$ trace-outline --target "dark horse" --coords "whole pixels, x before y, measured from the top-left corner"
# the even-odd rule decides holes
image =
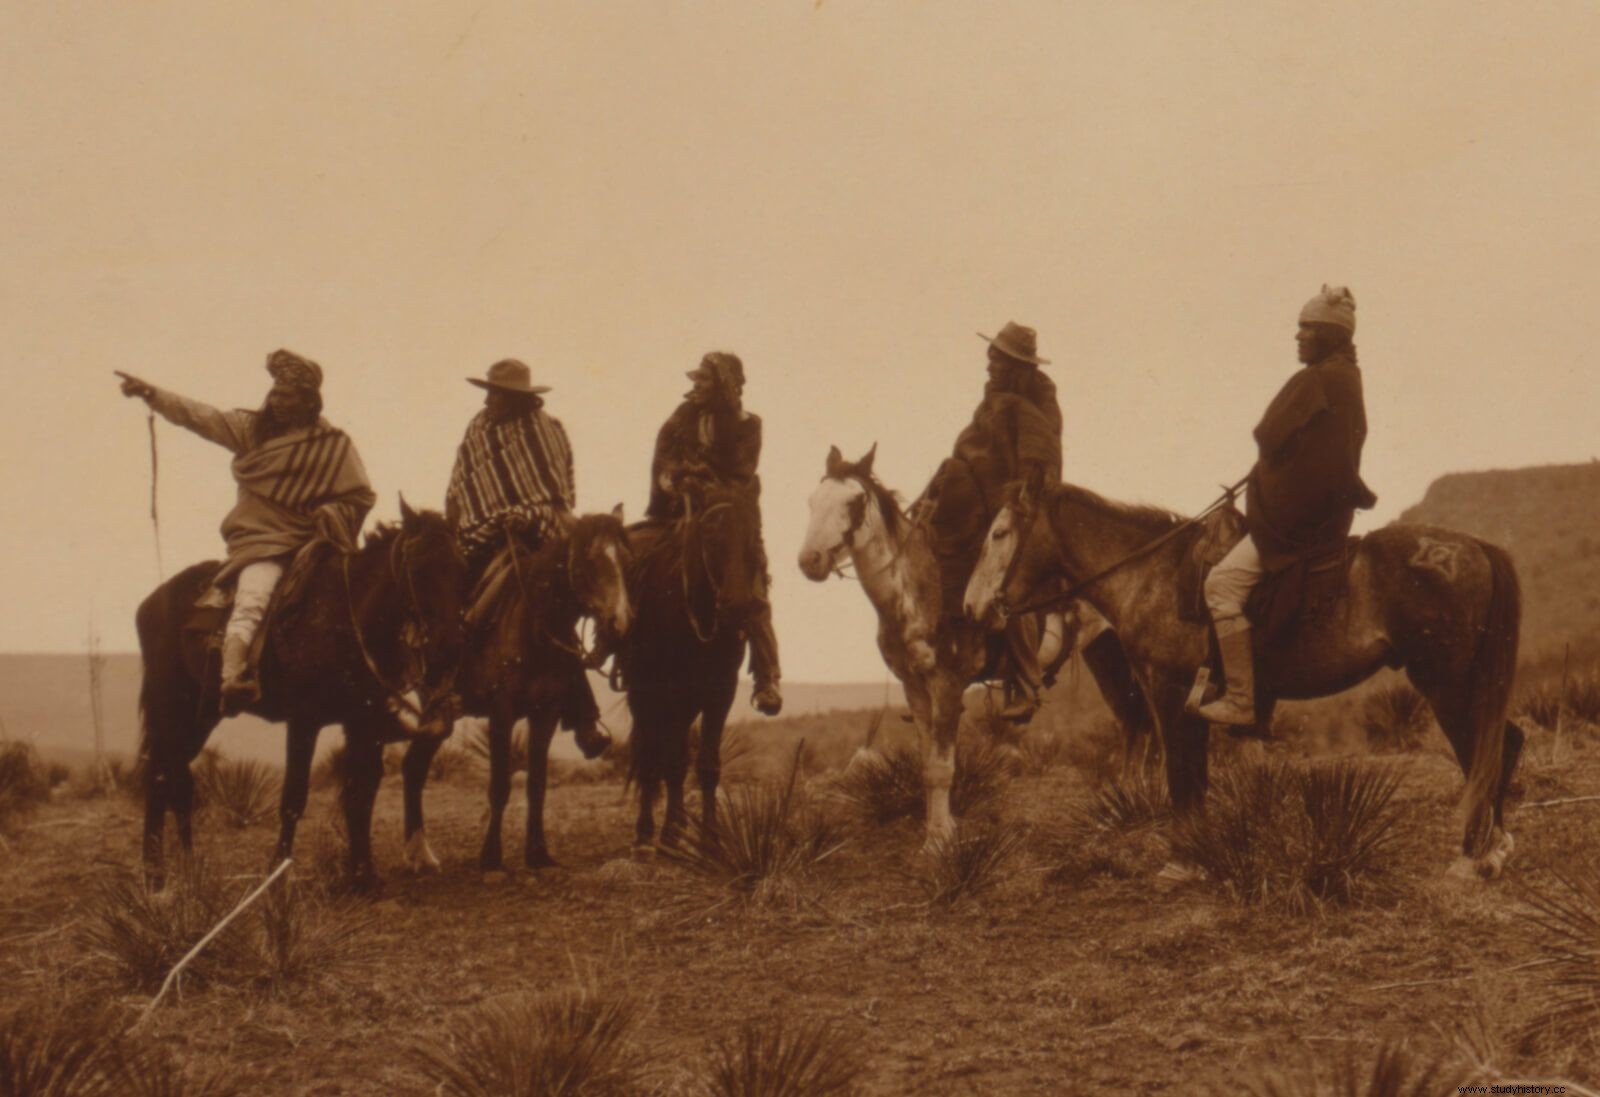
[[[590,616],[614,638],[626,637],[633,618],[625,579],[630,550],[618,507],[611,513],[582,516],[566,534],[548,539],[536,552],[519,546],[515,562],[500,577],[500,595],[487,591],[483,608],[475,607],[460,686],[466,713],[488,718],[489,819],[480,855],[483,870],[502,868],[502,818],[510,795],[512,728],[518,718],[528,719],[527,817],[524,862],[531,869],[555,864],[547,849],[543,821],[549,747],[559,720],[571,704],[572,682],[586,673],[575,629],[580,616]],[[403,764],[407,858],[412,868],[437,868],[439,863],[426,842],[421,795],[431,762],[443,740],[418,738],[410,744]],[[609,741],[583,745],[586,754],[599,754]]]
[[[310,768],[320,728],[333,722],[344,725],[347,757],[342,798],[349,841],[348,870],[358,888],[376,884],[370,841],[371,810],[382,773],[382,744],[408,736],[400,714],[413,718],[417,735],[447,735],[453,718],[454,683],[463,647],[462,602],[466,569],[449,528],[440,514],[413,511],[402,501],[401,525],[379,528],[359,551],[347,556],[331,552],[313,564],[294,606],[262,627],[270,628],[260,659],[261,699],[246,710],[269,721],[288,723],[288,743],[275,860],[288,859],[307,798]],[[193,778],[189,767],[220,720],[218,670],[203,633],[184,627],[220,564],[211,561],[188,568],[157,588],[140,606],[136,619],[143,659],[141,755],[145,770],[146,799],[143,854],[148,878],[158,886],[163,880],[163,828],[167,809],[174,811],[183,850],[192,847]]]
[[[1394,525],[1366,535],[1350,554],[1343,595],[1331,612],[1302,620],[1279,642],[1257,655],[1264,697],[1258,704],[1262,727],[1269,724],[1273,700],[1321,697],[1352,687],[1384,667],[1402,668],[1430,705],[1465,775],[1463,856],[1454,871],[1498,876],[1514,844],[1503,828],[1503,799],[1522,746],[1522,732],[1506,718],[1518,648],[1521,595],[1512,562],[1505,550],[1467,535],[1431,527]],[[1202,805],[1207,784],[1207,724],[1184,711],[1189,684],[1207,654],[1207,627],[1180,619],[1178,575],[1190,540],[1172,512],[1110,502],[1080,487],[1027,485],[1011,494],[995,519],[965,596],[965,611],[976,620],[998,620],[1050,580],[1066,580],[1112,623],[1153,704],[1166,748],[1167,779],[1175,811],[1189,812]]]
[[[632,636],[619,655],[631,718],[631,775],[639,787],[640,802],[635,846],[648,848],[655,833],[654,804],[665,783],[667,803],[661,834],[662,845],[675,845],[687,821],[683,797],[690,727],[698,716],[701,730],[695,763],[702,797],[702,824],[708,835],[715,831],[722,734],[735,694],[747,640],[742,628],[752,608],[760,571],[758,502],[755,487],[712,485],[690,480],[684,484],[685,514],[673,524],[642,523],[629,528],[635,559],[628,575],[637,610]]]

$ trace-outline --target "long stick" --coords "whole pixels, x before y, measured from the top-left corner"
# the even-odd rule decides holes
[[[255,890],[246,897],[199,941],[189,951],[168,973],[157,993],[144,1009],[132,1028],[136,1029],[145,1023],[184,967],[240,913],[268,889],[270,885],[290,867],[293,859],[285,859]]]
[[[150,512],[154,533],[156,560],[158,568],[158,581],[164,582],[164,571],[159,520],[158,501],[158,480],[159,466],[155,411],[151,410],[147,417],[150,445],[151,467],[151,485]]]

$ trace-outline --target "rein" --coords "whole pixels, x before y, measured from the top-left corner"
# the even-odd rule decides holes
[[[889,559],[878,568],[864,575],[857,569],[854,573],[846,572],[843,562],[835,562],[831,570],[833,574],[841,579],[853,579],[858,582],[864,582],[866,578],[880,574],[893,566],[903,554],[903,540],[892,542],[892,551]],[[856,534],[860,532],[865,523],[867,506],[878,506],[870,490],[865,490],[862,499],[862,506],[859,516],[854,516],[841,537],[840,544],[852,554],[857,550],[853,542]],[[884,523],[887,532],[888,522]]]
[[[507,545],[523,606],[538,629],[537,639],[571,655],[586,663],[592,658],[593,651],[583,646],[581,633],[577,645],[568,643],[556,636],[542,619],[535,615],[521,566],[519,547],[509,527],[504,527]],[[576,539],[570,533],[567,539],[565,567],[569,583],[576,597]]]
[[[398,690],[388,682],[372,656],[368,647],[356,612],[350,575],[350,562],[352,554],[343,554],[341,564],[348,614],[359,652],[369,672],[384,692],[391,712],[398,714],[402,709],[420,722],[424,713],[406,694],[405,684]],[[411,602],[411,625],[418,629],[425,628],[420,622],[420,603],[416,595],[414,579],[405,560],[407,538],[403,533],[398,536],[390,550],[388,562],[391,577],[399,583],[399,572],[404,571],[406,589]],[[408,640],[406,645],[409,653],[415,656],[417,647]],[[400,567],[396,566],[396,557],[400,558]],[[424,659],[423,674],[425,678],[426,668]]]
[[[703,644],[709,644],[717,635],[719,624],[716,608],[720,600],[720,593],[705,554],[704,540],[695,534],[698,529],[690,500],[685,496],[684,547],[681,573],[684,598],[685,614],[697,639]],[[694,612],[690,578],[690,565],[688,543],[692,536],[698,543],[698,554],[701,568],[712,591],[714,606],[712,621],[708,631],[702,627]],[[698,515],[700,519],[721,509],[731,509],[733,504],[729,502],[717,502]]]
[[[1009,607],[1006,602],[1005,593],[1020,563],[1024,543],[1031,535],[1040,506],[1031,507],[1027,515],[1027,526],[1008,564],[1004,579],[995,600],[995,609],[1002,620],[1015,615],[1023,615],[1060,607],[1076,599],[1087,589],[1129,564],[1160,548],[1225,506],[1231,505],[1240,489],[1249,481],[1247,477],[1224,489],[1224,494],[1197,514],[1180,522],[1127,555],[1088,577],[1073,584],[1064,591],[1031,600],[1018,607]],[[1057,537],[1056,548],[1060,555],[1060,543]]]

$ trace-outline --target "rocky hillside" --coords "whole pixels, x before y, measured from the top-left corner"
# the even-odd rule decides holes
[[[1451,474],[1434,481],[1421,502],[1405,511],[1400,522],[1432,524],[1468,532],[1507,547],[1515,559],[1524,594],[1523,655],[1528,658],[1546,654],[1567,642],[1588,647],[1600,636],[1600,461],[1583,464]]]

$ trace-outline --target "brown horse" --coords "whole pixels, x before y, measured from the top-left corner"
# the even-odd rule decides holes
[[[1274,700],[1322,697],[1350,688],[1385,667],[1402,668],[1430,705],[1465,775],[1463,856],[1453,871],[1496,877],[1515,845],[1503,827],[1503,801],[1524,736],[1506,717],[1518,647],[1520,596],[1516,573],[1505,550],[1464,534],[1425,526],[1390,526],[1365,536],[1350,555],[1343,594],[1333,611],[1300,621],[1282,640],[1256,655],[1263,696],[1258,705],[1262,726],[1268,725]],[[1207,655],[1207,626],[1180,620],[1178,575],[1191,538],[1180,517],[1164,510],[1110,502],[1081,487],[1028,484],[1011,493],[995,519],[963,604],[972,619],[997,623],[1050,581],[1063,581],[1110,619],[1153,703],[1166,750],[1168,785],[1175,811],[1193,811],[1202,805],[1206,788],[1208,726],[1184,710],[1188,686]]]
[[[630,640],[618,655],[632,721],[631,776],[638,785],[640,800],[635,847],[649,849],[655,833],[654,804],[664,784],[668,798],[661,834],[662,845],[674,846],[687,822],[683,798],[691,724],[701,721],[696,767],[702,799],[702,824],[707,834],[715,833],[722,733],[734,698],[747,642],[743,626],[753,608],[760,571],[760,516],[755,488],[685,483],[685,516],[672,524],[642,523],[629,529],[635,559],[629,573],[629,588],[635,592],[637,613]]]
[[[356,554],[328,554],[313,564],[296,604],[270,624],[260,660],[261,698],[246,711],[289,728],[275,862],[289,857],[307,798],[310,766],[321,727],[342,723],[348,752],[342,797],[349,840],[348,870],[356,887],[376,884],[369,837],[372,808],[382,771],[382,744],[408,737],[407,716],[420,736],[448,735],[455,702],[454,683],[463,647],[462,603],[466,569],[449,528],[440,514],[413,511],[401,500],[402,524],[379,528]],[[157,588],[139,607],[136,620],[143,658],[141,754],[145,783],[144,861],[148,878],[157,886],[163,881],[163,833],[166,811],[174,813],[183,850],[192,846],[193,778],[189,767],[220,720],[219,673],[203,633],[186,628],[194,606],[220,565],[213,561],[188,568]]]
[[[872,473],[876,446],[856,462],[845,461],[837,447],[830,448],[824,477],[809,499],[810,521],[799,555],[799,568],[810,579],[819,583],[840,570],[847,556],[879,617],[878,645],[886,664],[902,683],[908,705],[929,749],[924,766],[928,842],[953,831],[948,795],[954,772],[954,751],[964,692],[982,673],[990,653],[983,628],[941,617],[940,567],[930,547],[926,528],[905,518],[890,491]],[[1060,626],[1060,638],[1040,647],[1040,664],[1057,667],[1078,650],[1127,736],[1129,746],[1150,723],[1149,712],[1115,636],[1092,611],[1081,613],[1071,606]]]
[[[576,628],[580,616],[592,617],[616,639],[627,636],[633,615],[625,579],[630,554],[619,505],[612,513],[582,516],[565,534],[551,538],[535,552],[520,547],[510,574],[503,578],[505,596],[494,601],[497,610],[474,624],[463,666],[461,689],[466,714],[488,718],[489,818],[480,854],[480,866],[488,872],[502,868],[502,820],[510,794],[512,728],[518,718],[528,719],[527,815],[524,862],[530,869],[555,865],[547,849],[543,820],[549,747],[559,720],[569,710],[574,683],[586,673]],[[438,868],[439,863],[426,841],[421,796],[431,761],[443,742],[441,738],[413,740],[403,763],[407,860],[412,868]],[[582,745],[586,753],[599,754],[610,741]]]

